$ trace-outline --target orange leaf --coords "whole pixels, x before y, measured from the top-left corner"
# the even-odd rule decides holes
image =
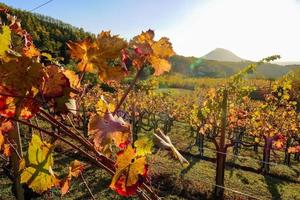
[[[41,89],[44,96],[48,98],[51,98],[63,96],[65,87],[66,88],[70,88],[70,84],[69,80],[63,73],[59,68],[59,67],[55,65],[51,65],[47,67],[45,71],[45,75],[43,79],[42,89]]]
[[[142,65],[141,63],[146,61],[151,64],[154,69],[155,70],[154,75],[161,75],[161,74],[170,70],[171,66],[167,59],[176,53],[173,50],[172,45],[169,41],[169,39],[164,37],[157,41],[154,40],[154,32],[151,30],[147,30],[149,31],[143,32],[140,35],[136,36],[130,41],[130,45],[134,47],[137,57],[138,58],[133,58],[133,64],[138,68]],[[144,63],[142,64],[146,64],[148,63]]]
[[[65,70],[63,73],[69,80],[71,88],[77,89],[76,88],[80,87],[80,84],[79,79],[75,72],[71,70]]]
[[[62,195],[64,195],[69,191],[71,183],[71,177],[68,176],[65,181],[64,180],[61,184],[61,191]]]
[[[164,73],[164,72],[168,72],[171,68],[171,65],[167,60],[159,58],[159,57],[154,56],[150,56],[149,61],[154,69],[155,69],[154,75],[160,75]]]
[[[74,177],[78,177],[82,172],[84,169],[84,164],[81,162],[77,160],[73,160],[75,161],[71,162],[70,170],[70,174]]]
[[[103,30],[97,37],[95,43],[88,39],[78,42],[69,42],[68,45],[71,51],[71,57],[76,59],[80,61],[78,64],[78,71],[85,71],[94,73],[98,73],[99,76],[102,81],[115,80],[119,80],[123,78],[125,74],[123,68],[118,65],[114,66],[115,65],[111,66],[112,61],[116,60],[116,59],[121,57],[121,50],[127,47],[127,42],[121,38],[116,35],[112,36],[109,31],[105,33]]]
[[[108,66],[105,70],[99,69],[98,76],[99,74],[99,79],[103,81],[104,82],[115,80],[113,81],[119,81],[123,79],[127,74],[127,72],[124,68],[120,66],[116,66],[112,67]]]
[[[30,46],[23,48],[24,55],[30,58],[40,56],[40,52],[32,43]]]
[[[66,180],[61,183],[61,191],[62,195],[66,194],[69,190],[71,185],[71,181],[72,177],[77,177],[81,174],[84,169],[84,164],[77,160],[75,160],[71,162],[69,169],[69,173],[66,179]]]
[[[77,42],[68,41],[67,45],[70,49],[71,57],[75,59],[80,61],[78,65],[77,66],[79,71],[84,72],[95,72],[93,65],[91,62],[91,58],[92,59],[95,46],[95,42],[94,44],[90,39],[87,39]]]
[[[26,167],[26,164],[25,159],[21,159],[20,161],[19,159],[19,171],[23,171]]]
[[[13,117],[15,114],[15,110],[16,108],[14,102],[14,98],[10,97],[2,96],[0,94],[0,115],[4,116],[5,117]]]
[[[2,150],[2,146],[4,145],[4,137],[2,133],[2,131],[0,131],[0,150]]]
[[[20,104],[21,110],[20,117],[22,117],[24,119],[29,119],[33,117],[39,110],[39,106],[37,102],[31,99],[27,98],[28,99],[24,99],[24,100],[21,104],[21,106]]]
[[[6,121],[2,121],[1,124],[0,130],[7,133],[8,132],[12,130],[14,128],[13,125],[12,121],[8,120],[4,120]]]
[[[12,153],[12,149],[10,145],[11,144],[4,144],[4,148],[3,153],[6,157],[10,157]]]
[[[18,59],[10,61],[6,63],[0,63],[0,81],[1,89],[0,87],[1,92],[3,92],[17,96],[26,96],[28,92],[29,92],[34,88],[39,88],[40,86],[41,80],[44,74],[43,69],[43,65],[40,63],[34,61],[34,60],[27,57],[19,57]]]

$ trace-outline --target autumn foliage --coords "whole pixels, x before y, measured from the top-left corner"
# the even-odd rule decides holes
[[[0,131],[0,150],[5,156],[10,157],[12,153],[18,155],[20,162],[12,164],[19,166],[20,176],[20,182],[26,184],[35,192],[42,193],[54,187],[61,188],[62,196],[70,190],[71,180],[82,176],[85,164],[77,160],[72,161],[68,168],[68,175],[60,180],[54,170],[55,161],[53,155],[57,138],[71,145],[68,140],[73,140],[84,145],[86,150],[78,149],[94,163],[103,168],[113,175],[110,187],[119,194],[125,196],[135,195],[139,187],[145,184],[147,173],[147,160],[146,155],[151,153],[151,146],[142,143],[153,143],[149,140],[137,140],[134,146],[131,136],[131,125],[114,112],[121,107],[113,103],[107,103],[104,98],[99,99],[94,112],[84,113],[84,117],[78,110],[83,110],[82,98],[88,90],[87,85],[84,81],[85,74],[90,73],[97,74],[100,81],[110,83],[122,80],[125,76],[132,75],[146,66],[151,65],[154,70],[154,75],[159,75],[170,70],[171,66],[167,59],[174,54],[171,44],[167,38],[162,38],[156,41],[152,30],[145,31],[128,42],[117,35],[112,35],[110,31],[103,31],[95,38],[87,38],[81,41],[71,41],[67,43],[71,57],[77,62],[75,71],[68,70],[47,52],[40,51],[34,44],[31,37],[26,30],[22,29],[21,20],[11,15],[8,9],[0,8],[1,13],[4,19],[0,26],[1,30],[0,37],[0,105],[1,126]],[[13,133],[14,123],[21,123],[36,128],[50,137],[48,139],[37,134],[32,134],[26,157],[18,153],[18,146],[11,146],[18,141],[12,141],[8,134],[18,134],[17,130]],[[88,117],[89,121],[86,137],[81,136],[66,127],[60,119],[71,118],[76,120]],[[60,127],[58,132],[45,130],[26,121],[35,117],[41,117],[54,127]],[[17,37],[22,43],[22,48],[16,44],[12,37]],[[147,192],[153,193],[148,188]],[[136,73],[137,79],[140,73]],[[78,148],[74,144],[72,148]]]

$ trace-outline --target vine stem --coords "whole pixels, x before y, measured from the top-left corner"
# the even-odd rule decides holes
[[[115,115],[118,109],[119,109],[126,99],[126,98],[131,90],[132,90],[138,79],[142,73],[143,70],[145,66],[144,64],[139,70],[133,80],[130,85],[127,89],[123,95],[121,99],[117,105],[113,113],[113,115]]]
[[[12,148],[18,157],[20,161],[22,158],[15,146],[16,146],[16,144],[12,144],[10,140],[8,139],[7,141]]]
[[[10,146],[14,149],[14,150],[11,156],[11,162],[13,171],[14,179],[14,183],[16,190],[16,196],[17,200],[24,200],[25,198],[24,194],[24,190],[21,183],[20,182],[21,179],[19,169],[20,158],[24,157],[23,156],[21,138],[20,132],[20,128],[18,123],[14,123],[14,129],[10,131],[9,132],[8,136],[9,140],[14,142],[15,146],[13,145]],[[19,117],[21,111],[19,106],[20,104],[24,99],[20,100],[16,103],[16,113],[15,115],[18,119],[18,115]]]
[[[42,109],[39,111],[48,117],[46,118],[42,115],[38,114],[39,116],[53,125],[61,128],[60,130],[67,135],[72,138],[80,142],[87,148],[96,154],[96,156],[102,161],[97,163],[98,165],[99,166],[107,170],[111,170],[112,169],[113,170],[108,172],[112,175],[114,175],[115,172],[114,161],[106,157],[96,150],[92,144],[88,141],[79,136],[71,131],[60,122],[43,110]],[[152,200],[153,199],[160,199],[152,190],[147,184],[148,183],[143,183],[141,186],[141,188],[145,189],[149,194]]]
[[[15,121],[33,128],[46,134],[53,137],[56,137],[63,142],[67,144],[73,148],[77,150],[89,160],[93,163],[102,168],[106,170],[110,175],[114,175],[116,173],[115,172],[114,168],[111,168],[111,164],[113,161],[105,157],[106,161],[104,163],[102,158],[100,162],[95,156],[90,155],[89,153],[85,151],[81,148],[70,142],[61,136],[56,133],[45,130],[35,125],[25,121],[14,118],[5,118],[7,119]],[[149,186],[144,183],[142,183],[144,184],[140,187],[146,190],[149,194],[151,198],[150,199],[154,199],[159,200],[160,198],[153,192]],[[146,194],[142,193],[140,196],[141,199],[145,200],[149,200]]]
[[[41,118],[47,121],[58,128],[60,128],[60,131],[68,136],[73,139],[76,140],[82,144],[88,149],[95,153],[99,159],[102,161],[98,163],[102,164],[101,165],[101,167],[109,171],[110,169],[114,169],[114,162],[101,154],[96,150],[90,142],[84,139],[71,131],[62,124],[59,122],[54,118],[52,118],[52,116],[45,112],[53,121],[41,115],[39,115]],[[113,176],[114,172],[114,171],[111,172],[113,173],[110,172]]]
[[[51,132],[43,129],[35,125],[25,121],[13,118],[7,118],[7,119],[15,121],[33,128],[46,134],[53,137],[56,137],[63,142],[67,144],[73,148],[77,150],[87,157],[88,159],[102,168],[103,168],[111,174],[113,175],[114,173],[114,171],[104,164],[98,161],[95,157],[91,155],[87,152],[82,149],[83,148],[78,147],[74,144],[70,142],[61,136],[54,132]]]

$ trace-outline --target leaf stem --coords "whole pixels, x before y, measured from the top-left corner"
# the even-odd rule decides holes
[[[122,97],[120,101],[117,105],[113,113],[113,115],[115,115],[117,111],[121,106],[124,102],[130,91],[132,90],[138,79],[142,73],[143,70],[145,66],[144,64],[139,70],[133,80],[130,85],[125,92]]]

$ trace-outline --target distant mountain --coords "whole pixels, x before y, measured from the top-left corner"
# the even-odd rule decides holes
[[[245,67],[254,62],[242,60],[241,62],[234,62],[211,60],[203,59],[203,57],[199,58],[193,57],[188,57],[177,55],[171,57],[169,61],[172,64],[171,73],[180,73],[188,76],[203,77],[228,77],[239,71]],[[275,79],[279,78],[292,70],[300,69],[300,65],[292,65],[284,66],[272,63],[269,63],[258,66],[256,72],[249,77],[268,79]]]
[[[217,48],[207,54],[201,57],[204,59],[209,60],[221,61],[234,62],[240,62],[245,61],[245,60],[239,57],[232,52],[226,49],[221,48]]]

